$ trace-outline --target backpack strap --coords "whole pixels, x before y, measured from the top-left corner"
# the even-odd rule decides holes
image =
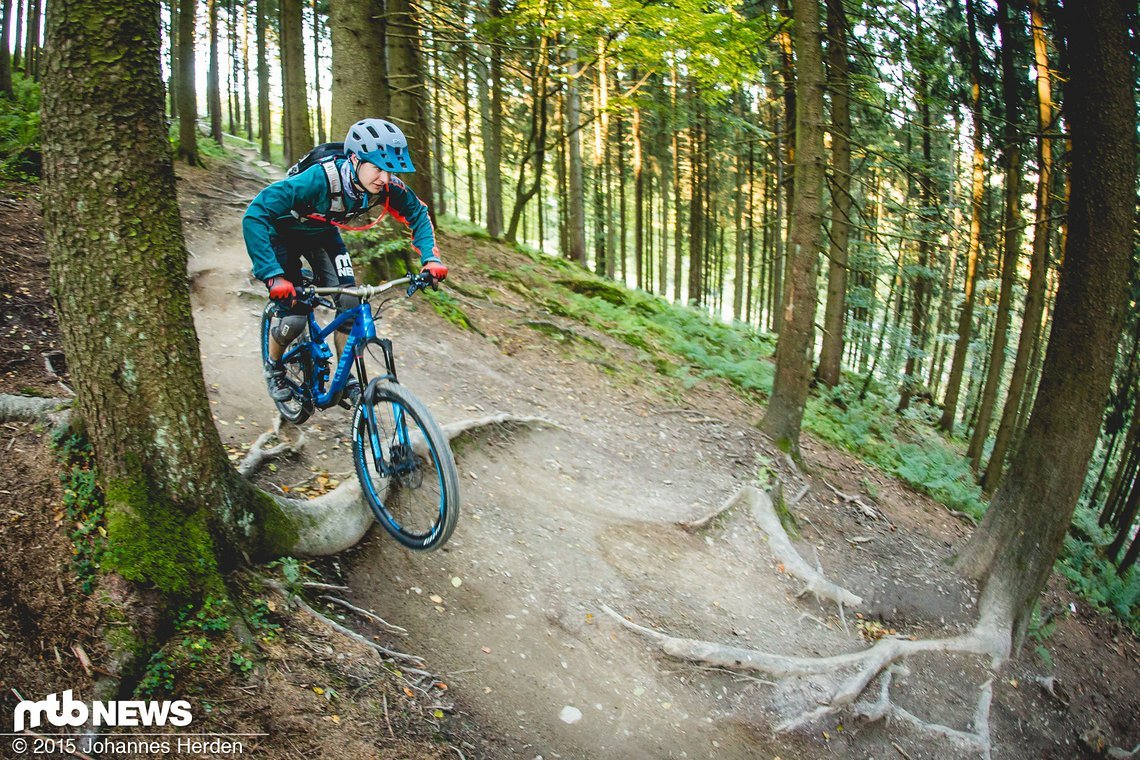
[[[321,161],[320,163],[325,172],[326,178],[329,184],[330,202],[330,214],[339,214],[345,211],[345,206],[341,182],[340,174],[336,164],[335,158],[330,157]]]

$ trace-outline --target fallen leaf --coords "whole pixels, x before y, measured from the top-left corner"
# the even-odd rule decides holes
[[[451,582],[452,586],[457,588],[462,585],[462,579],[458,577],[452,577]]]
[[[481,651],[486,654],[490,654],[492,650],[488,647],[484,646],[485,647],[481,647]]]
[[[414,693],[410,687],[404,686],[403,690],[407,697],[414,699]]]
[[[428,597],[433,602],[437,604],[442,604],[444,599],[438,595],[433,594]]]

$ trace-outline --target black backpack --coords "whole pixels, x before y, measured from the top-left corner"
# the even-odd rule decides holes
[[[322,165],[328,182],[331,203],[330,214],[342,214],[345,210],[340,178],[336,165],[336,159],[347,158],[343,142],[318,144],[289,169],[286,176],[294,176],[308,169],[316,164]]]

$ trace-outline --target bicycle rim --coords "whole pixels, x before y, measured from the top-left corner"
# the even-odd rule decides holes
[[[431,550],[439,547],[450,537],[457,521],[459,509],[458,479],[452,455],[442,432],[421,403],[408,390],[396,385],[374,381],[357,409],[354,420],[354,459],[365,497],[381,525],[403,545],[416,550]]]
[[[311,405],[306,399],[307,395],[306,390],[310,374],[310,362],[307,351],[297,351],[285,362],[286,380],[293,390],[293,396],[287,401],[274,401],[278,410],[287,421],[297,424],[305,421],[313,411]],[[269,360],[269,341],[272,329],[280,319],[274,303],[268,303],[263,313],[261,327],[261,351],[263,367]],[[308,330],[307,325],[294,342],[304,342],[308,340]]]

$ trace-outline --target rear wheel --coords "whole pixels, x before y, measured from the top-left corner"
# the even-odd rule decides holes
[[[380,378],[369,383],[355,412],[353,423],[353,452],[355,466],[366,500],[380,523],[400,544],[415,550],[431,550],[441,547],[453,532],[461,509],[457,470],[447,439],[424,405],[407,388]]]
[[[286,401],[273,401],[282,417],[293,424],[299,424],[308,419],[314,409],[308,391],[312,370],[312,359],[308,350],[298,350],[285,362],[286,380],[294,394]],[[269,363],[269,342],[272,328],[280,321],[277,305],[269,301],[264,309],[261,321],[261,354],[263,366]],[[308,329],[307,325],[293,342],[308,343]]]

